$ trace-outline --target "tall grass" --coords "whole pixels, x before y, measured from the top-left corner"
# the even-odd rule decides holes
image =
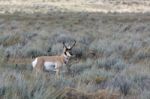
[[[0,29],[3,33],[0,33],[0,96],[1,99],[59,99],[66,99],[63,97],[69,97],[74,97],[89,99],[91,95],[97,96],[97,92],[99,97],[104,96],[98,92],[101,92],[104,90],[109,93],[106,89],[110,90],[117,90],[121,97],[129,99],[128,98],[137,96],[137,98],[145,99],[149,99],[150,86],[149,63],[150,42],[149,27],[149,20],[147,19],[147,15],[138,16],[134,14],[104,14],[100,13],[74,12],[65,13],[53,12],[48,15],[44,15],[41,17],[34,15],[25,16],[20,17],[16,16],[12,17],[8,16],[5,18],[4,16],[0,16]],[[73,52],[73,56],[67,65],[65,65],[61,73],[60,79],[56,79],[53,73],[50,72],[49,74],[45,73],[39,77],[35,77],[32,71],[31,60],[32,62],[31,56],[33,58],[38,56],[47,55],[58,55],[62,53],[63,47],[63,42],[66,42],[66,45],[72,45],[73,40],[78,41],[72,51]],[[4,26],[12,27],[13,23],[16,26],[12,28],[4,28]],[[12,59],[19,60],[22,60],[17,62],[11,61]],[[29,61],[25,62],[25,59],[29,59]]]

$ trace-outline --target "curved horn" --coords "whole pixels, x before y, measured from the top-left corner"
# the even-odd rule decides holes
[[[67,47],[67,45],[66,47],[65,42],[63,42],[63,45],[66,49]]]
[[[72,49],[75,45],[76,44],[76,40],[74,40],[74,43],[70,49]]]

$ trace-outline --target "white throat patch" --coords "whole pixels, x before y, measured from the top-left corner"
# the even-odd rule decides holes
[[[68,52],[66,52],[67,56],[70,57],[71,57],[71,54]]]

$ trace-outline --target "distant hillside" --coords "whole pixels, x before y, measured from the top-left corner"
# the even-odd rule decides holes
[[[46,13],[46,14],[52,11],[63,11],[61,12],[72,11],[70,12],[74,11],[79,12],[83,11],[90,12],[102,12],[106,13],[110,12],[114,13],[115,12],[122,13],[126,12],[133,13],[145,13],[150,12],[150,1],[148,0],[138,1],[140,0],[24,0],[0,0],[0,13],[5,14],[9,14],[21,12],[26,13],[31,13],[29,14],[36,13]]]

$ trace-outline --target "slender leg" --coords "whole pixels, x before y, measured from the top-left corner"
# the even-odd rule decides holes
[[[56,73],[56,78],[58,78],[59,80],[60,76],[60,64],[58,62],[56,66],[55,65]]]
[[[60,76],[60,70],[58,68],[56,71],[56,78],[58,78],[59,80]]]
[[[41,71],[37,68],[33,71],[35,71],[35,76],[37,77],[41,75]]]
[[[43,70],[43,62],[39,61],[38,60],[36,67],[36,76],[40,75],[41,77]]]

